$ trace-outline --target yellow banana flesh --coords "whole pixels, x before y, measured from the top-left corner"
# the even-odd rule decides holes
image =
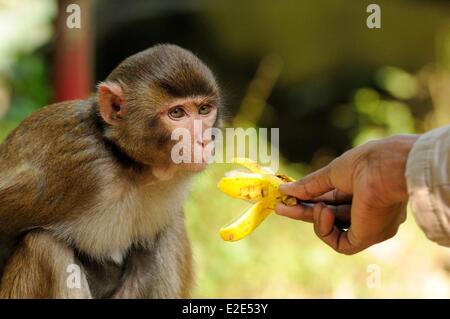
[[[234,222],[227,227],[223,227],[220,231],[220,235],[224,241],[237,241],[242,239],[252,232],[272,211],[272,210],[264,206],[264,202],[259,202],[254,205],[250,207],[247,211]]]
[[[220,235],[224,241],[237,241],[247,236],[272,212],[277,203],[282,202],[287,205],[292,206],[297,203],[296,199],[290,196],[282,195],[279,191],[279,185],[288,182],[295,181],[291,178],[284,175],[277,175],[269,169],[258,164],[248,159],[242,158],[235,158],[234,162],[242,165],[249,169],[252,173],[234,171],[230,172],[220,180],[218,187],[224,193],[232,197],[249,201],[255,203],[252,207],[245,211],[243,215],[230,224],[220,229]]]

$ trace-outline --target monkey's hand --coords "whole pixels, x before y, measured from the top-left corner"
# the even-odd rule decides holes
[[[284,175],[278,175],[266,167],[262,167],[252,160],[244,158],[235,158],[233,162],[240,164],[249,169],[252,173],[232,171],[228,173],[220,181],[218,185],[219,189],[224,193],[232,197],[246,200],[255,203],[244,214],[235,221],[228,225],[220,229],[220,235],[224,241],[237,241],[247,236],[273,211],[277,203],[281,202],[289,206],[293,206],[297,204],[297,200],[293,197],[284,195],[279,192],[279,185],[285,183],[295,181],[291,178]]]

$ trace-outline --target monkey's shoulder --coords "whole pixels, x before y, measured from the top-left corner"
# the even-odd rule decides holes
[[[57,216],[73,210],[72,207],[77,205],[82,197],[86,204],[98,188],[99,180],[99,174],[94,167],[104,168],[97,163],[101,158],[106,156],[101,146],[101,141],[93,114],[93,100],[69,101],[50,105],[35,112],[22,122],[7,138],[0,146],[0,218],[4,217],[13,212],[18,216],[24,216],[24,222],[32,222],[33,211],[43,210],[48,215]]]
[[[52,148],[67,148],[75,146],[80,142],[79,137],[83,137],[94,136],[97,129],[95,120],[94,101],[90,99],[86,100],[75,100],[52,104],[42,108],[34,112],[18,125],[7,137],[0,147],[0,156],[12,158],[16,158],[32,154],[35,156],[44,153]]]

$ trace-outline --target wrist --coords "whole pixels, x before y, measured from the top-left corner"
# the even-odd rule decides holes
[[[394,186],[392,190],[392,196],[395,201],[402,202],[407,202],[408,198],[408,193],[406,175],[406,168],[409,155],[415,143],[420,136],[421,135],[412,134],[410,135],[402,135],[394,136],[388,139],[389,147],[392,152],[392,156],[388,164],[388,174],[392,174],[391,175],[390,179],[393,180]]]

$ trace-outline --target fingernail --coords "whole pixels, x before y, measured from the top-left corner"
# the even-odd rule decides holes
[[[292,186],[293,182],[288,182],[290,183],[285,183],[280,185],[279,188],[279,190],[283,192],[284,191],[288,189]]]
[[[280,203],[276,204],[276,205],[274,209],[276,213],[282,215],[281,211],[282,211],[284,205]]]

